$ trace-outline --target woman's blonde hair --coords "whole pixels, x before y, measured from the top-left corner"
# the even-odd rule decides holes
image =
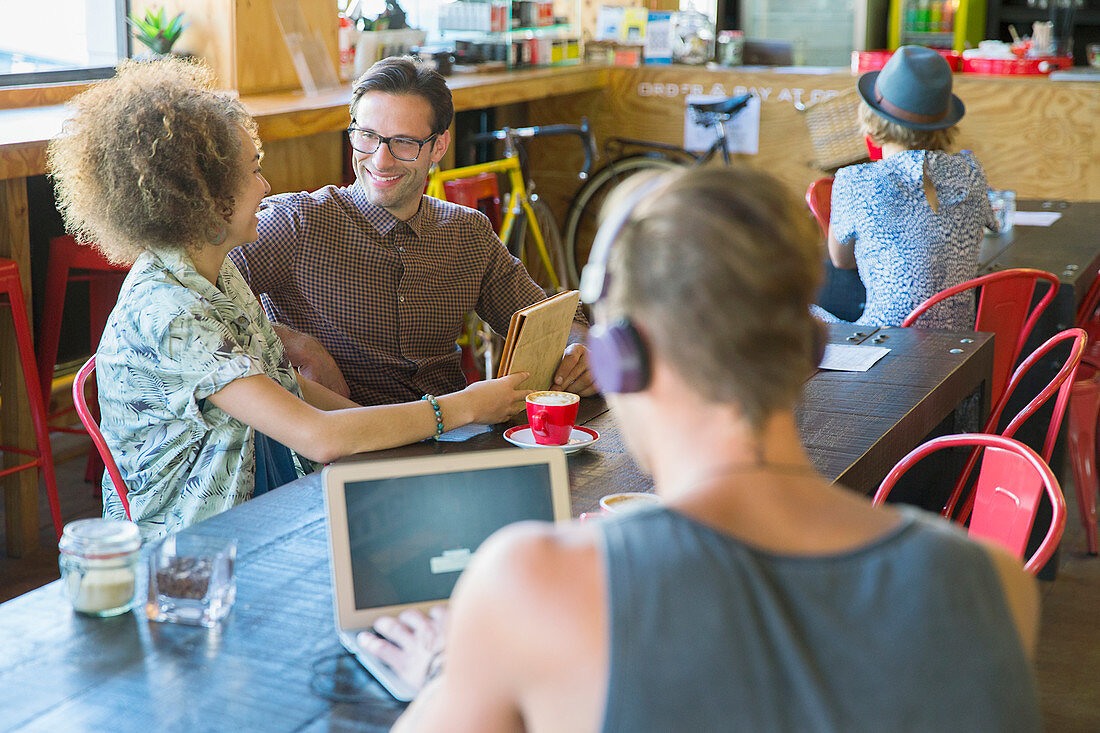
[[[650,347],[700,393],[717,402],[734,402],[752,426],[759,429],[770,414],[794,406],[804,381],[814,368],[820,326],[808,312],[820,281],[821,263],[816,226],[806,209],[775,178],[761,172],[737,167],[689,170],[662,174],[659,180],[643,184],[650,193],[634,205],[630,199],[638,194],[614,192],[607,205],[609,212],[627,204],[634,209],[616,237],[610,260],[610,284],[607,298],[597,308],[602,320],[629,317],[642,331]]]
[[[245,178],[237,159],[242,155],[239,128],[243,128],[260,148],[256,125],[241,103],[228,93],[215,91],[215,76],[204,64],[172,58],[147,61],[123,61],[114,77],[93,86],[69,102],[73,113],[47,150],[47,170],[53,179],[58,206],[68,229],[82,241],[91,243],[113,262],[131,264],[143,250],[156,246],[189,248],[217,240],[234,210],[234,196]]]
[[[874,144],[880,147],[887,143],[893,143],[911,150],[938,150],[947,152],[952,148],[957,131],[957,126],[936,130],[918,130],[902,126],[881,116],[865,102],[861,101],[858,110],[858,118],[862,134],[869,136]]]

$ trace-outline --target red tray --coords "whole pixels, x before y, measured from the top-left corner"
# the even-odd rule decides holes
[[[893,53],[893,50],[873,50],[869,51],[853,51],[852,56],[852,74],[861,74],[869,71],[880,70],[886,63]],[[947,60],[952,71],[960,71],[963,56],[957,51],[944,49],[934,49]]]
[[[1046,74],[1059,69],[1071,68],[1074,62],[1071,55],[1065,56],[1053,56],[1029,58],[1007,59],[988,59],[978,58],[962,59],[962,72],[992,75],[1039,75]]]

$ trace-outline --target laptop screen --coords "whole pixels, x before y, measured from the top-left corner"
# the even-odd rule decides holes
[[[482,542],[496,530],[512,522],[533,519],[551,521],[555,519],[550,464],[539,463],[345,482],[344,493],[354,604],[355,610],[448,599],[458,578]]]

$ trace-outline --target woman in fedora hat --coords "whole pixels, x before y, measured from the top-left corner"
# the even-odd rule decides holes
[[[961,100],[952,93],[952,73],[947,63],[936,51],[916,46],[903,46],[896,51],[882,70],[865,73],[857,82],[862,101],[859,112],[861,129],[884,151],[882,161],[838,170],[832,192],[829,255],[836,268],[857,269],[867,290],[866,305],[858,325],[898,325],[916,306],[935,293],[976,276],[978,254],[985,227],[995,228],[984,172],[971,153],[948,153],[965,109]],[[973,303],[968,299],[951,299],[930,310],[920,324],[935,328],[961,328],[973,325]],[[814,313],[826,321],[840,320],[819,307]]]

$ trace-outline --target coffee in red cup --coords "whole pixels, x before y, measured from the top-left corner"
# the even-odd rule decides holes
[[[557,391],[539,391],[526,396],[526,409],[532,434],[536,443],[543,445],[564,445],[568,443],[579,410],[579,396],[573,393]]]

